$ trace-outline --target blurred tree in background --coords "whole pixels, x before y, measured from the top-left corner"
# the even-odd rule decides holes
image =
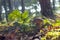
[[[43,15],[48,18],[55,19],[52,9],[50,0],[39,0],[39,1],[41,5],[41,11],[42,15]]]
[[[60,0],[57,1],[57,0],[48,0],[48,1],[45,1],[44,0],[41,2],[41,0],[0,0],[0,13],[1,15],[0,15],[0,20],[5,19],[6,18],[7,21],[8,21],[8,18],[7,17],[8,17],[8,15],[11,11],[17,9],[20,10],[21,12],[24,12],[24,10],[29,10],[30,13],[31,15],[33,13],[34,15],[39,16],[41,15],[41,12],[40,11],[42,10],[42,6],[44,4],[44,2],[46,2],[47,4],[46,4],[46,8],[43,9],[44,10],[46,9],[46,12],[50,14],[46,14],[46,16],[49,15],[49,17],[52,15],[53,16],[53,13],[52,13],[53,10],[56,10],[56,8],[57,6],[56,6],[57,2],[60,3]],[[47,11],[49,9],[50,11]],[[41,3],[39,4],[39,2]],[[50,13],[50,11],[52,12]],[[43,16],[44,14],[42,14]],[[4,16],[1,16],[4,15]],[[58,2],[59,1],[59,2]],[[48,3],[47,3],[48,2]],[[49,5],[50,5],[50,6]],[[45,6],[44,6],[45,7]],[[52,10],[53,9],[53,10]]]
[[[1,15],[2,13],[2,5],[1,0],[0,1],[0,21],[2,21]]]
[[[55,0],[53,0],[53,10],[55,10]]]

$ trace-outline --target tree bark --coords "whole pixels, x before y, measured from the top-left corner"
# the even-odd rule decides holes
[[[9,9],[10,13],[13,9],[13,7],[11,6],[13,6],[11,2],[13,1],[11,0],[7,0]]]
[[[60,4],[60,0],[59,1],[59,6]]]
[[[8,21],[8,16],[7,5],[7,1],[6,0],[2,0],[2,4],[4,7],[5,12],[6,16],[6,20]]]
[[[25,8],[24,4],[24,0],[21,0],[22,12],[24,12]]]
[[[51,19],[55,19],[52,9],[51,5],[50,0],[39,0],[41,7],[41,11],[42,15],[46,17]]]
[[[10,11],[11,12],[13,9],[11,4],[11,0],[2,0],[2,5],[4,6],[6,17],[7,22],[8,20],[8,15]],[[9,7],[9,11],[7,9],[7,7]],[[7,6],[7,4],[8,4],[8,5]]]
[[[53,0],[53,10],[55,10],[55,0]]]
[[[0,21],[2,21],[2,16],[1,18],[2,10],[2,5],[1,0],[0,1]]]

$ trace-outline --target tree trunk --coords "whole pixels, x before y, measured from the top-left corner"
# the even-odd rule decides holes
[[[11,2],[13,1],[11,0],[7,0],[9,9],[10,13],[13,9],[13,7],[11,6],[13,6]]]
[[[11,12],[13,9],[11,5],[11,0],[2,0],[2,5],[4,6],[6,17],[7,22],[8,20],[8,15],[10,11]],[[7,7],[9,7],[9,11],[7,9]],[[7,6],[7,4],[8,4],[8,5]]]
[[[53,0],[53,10],[55,10],[55,0]]]
[[[59,6],[60,4],[60,0],[59,1]]]
[[[51,5],[50,0],[39,0],[41,7],[41,11],[42,15],[46,17],[51,19],[55,19],[52,9]]]
[[[2,21],[2,16],[1,18],[2,11],[2,7],[1,0],[0,1],[0,21]]]
[[[24,0],[21,0],[22,12],[24,12],[25,8],[24,4]]]
[[[8,13],[7,8],[7,1],[6,0],[2,0],[2,4],[4,7],[6,16],[6,20],[8,20],[8,16],[7,13],[8,15],[7,11]]]
[[[14,3],[15,9],[19,9],[18,8],[20,4],[19,5],[19,0],[15,0]]]

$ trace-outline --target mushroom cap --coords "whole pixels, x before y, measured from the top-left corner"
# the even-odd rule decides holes
[[[33,21],[33,23],[39,23],[43,22],[43,19],[41,18],[35,18]]]

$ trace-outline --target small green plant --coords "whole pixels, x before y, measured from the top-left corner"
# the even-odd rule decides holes
[[[11,12],[8,16],[8,19],[10,22],[14,22],[12,21],[19,23],[20,24],[19,29],[20,27],[20,32],[26,33],[27,32],[32,31],[33,26],[31,22],[31,21],[33,17],[34,16],[29,15],[29,12],[28,11],[24,11],[24,13],[22,13],[18,10],[15,10]],[[16,23],[16,25],[17,25],[17,24]]]
[[[24,13],[22,13],[18,10],[15,10],[11,12],[8,16],[8,20],[11,22],[13,22],[14,21],[20,23],[21,24],[25,23],[23,24],[28,24],[33,17],[34,16],[29,16],[29,12],[28,11],[24,11]]]
[[[15,10],[13,11],[8,15],[8,19],[9,21],[13,21],[18,20],[21,16],[21,14],[19,10]]]

